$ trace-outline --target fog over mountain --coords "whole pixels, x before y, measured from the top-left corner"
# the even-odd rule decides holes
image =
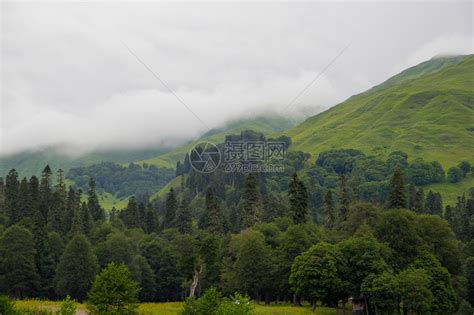
[[[230,120],[265,113],[304,117],[331,106],[382,81],[408,67],[437,55],[474,53],[472,2],[447,2],[389,3],[258,3],[189,4],[159,3],[86,3],[72,2],[63,4],[14,2],[2,3],[1,56],[1,131],[0,156],[48,146],[62,146],[69,152],[81,153],[99,149],[134,148],[175,144],[197,136]]]

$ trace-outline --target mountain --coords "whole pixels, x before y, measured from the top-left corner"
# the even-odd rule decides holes
[[[381,84],[363,93],[356,95],[324,112],[309,118],[297,126],[282,133],[292,138],[292,149],[311,153],[314,158],[322,151],[338,148],[353,148],[384,159],[391,151],[400,150],[405,151],[411,159],[422,156],[425,160],[435,160],[440,162],[445,169],[457,164],[464,159],[474,163],[474,55],[468,56],[442,57],[434,58],[404,71]]]
[[[0,157],[0,177],[5,175],[10,169],[15,168],[21,177],[25,176],[40,175],[45,166],[49,164],[52,169],[56,170],[60,168],[66,171],[74,167],[88,166],[99,163],[104,162],[127,163],[136,160],[149,158],[167,151],[162,148],[119,150],[113,150],[105,152],[94,152],[85,154],[78,156],[73,156],[61,153],[58,148],[51,147],[36,151],[26,152]]]
[[[192,147],[202,141],[205,141],[217,144],[223,142],[226,135],[233,134],[238,134],[242,131],[251,130],[265,134],[270,134],[283,131],[294,126],[296,122],[292,119],[279,116],[271,116],[267,117],[258,117],[238,120],[231,122],[222,128],[211,130],[196,140],[192,141],[185,145],[150,159],[142,160],[137,163],[146,163],[150,165],[155,165],[161,167],[175,168],[178,160],[183,160],[186,153],[191,151]]]

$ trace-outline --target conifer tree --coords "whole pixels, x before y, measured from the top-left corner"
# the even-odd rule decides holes
[[[39,278],[35,263],[35,249],[32,234],[26,229],[15,224],[6,230],[0,240],[0,291],[17,298],[22,298],[31,297],[36,294],[39,283]]]
[[[190,172],[192,166],[191,166],[189,153],[186,153],[183,165],[183,172],[186,174]]]
[[[73,216],[71,226],[71,235],[73,236],[79,234],[86,234],[86,228],[84,220],[84,215],[82,210],[81,198],[82,192],[79,188],[75,193],[75,196],[73,202],[74,215]]]
[[[52,172],[48,164],[42,173],[39,190],[40,202],[39,206],[45,222],[47,222],[47,220],[49,209],[52,203],[52,195],[51,180]]]
[[[340,178],[339,197],[340,201],[339,212],[338,218],[342,221],[346,221],[350,202],[348,193],[347,188],[347,181],[345,176],[341,174]]]
[[[329,189],[324,198],[324,223],[325,227],[330,229],[334,227],[336,219],[334,201],[332,195],[332,193]]]
[[[89,208],[89,213],[94,221],[103,220],[105,219],[105,215],[104,211],[100,205],[98,199],[98,197],[96,191],[96,187],[94,179],[91,177],[89,180],[88,200],[87,204],[88,210]]]
[[[74,216],[77,203],[75,197],[76,199],[76,193],[73,187],[71,186],[70,185],[67,195],[66,204],[66,208],[62,221],[62,231],[65,236],[71,229]]]
[[[178,208],[175,225],[180,233],[185,234],[190,234],[192,231],[192,218],[191,213],[188,202],[187,202],[186,198],[183,198]]]
[[[61,232],[63,227],[62,224],[63,224],[64,212],[63,203],[61,200],[60,192],[56,190],[53,194],[52,199],[52,203],[50,207],[49,206],[48,217],[48,227],[53,231],[57,232]]]
[[[163,229],[170,228],[174,226],[177,207],[178,206],[174,190],[175,189],[171,188],[167,195],[165,205],[165,212],[163,220]]]
[[[391,180],[391,191],[389,201],[389,208],[406,208],[407,204],[403,175],[401,170],[398,166],[395,170]]]
[[[209,187],[206,192],[205,201],[205,209],[203,214],[199,223],[199,227],[202,229],[208,230],[209,232],[217,234],[224,234],[224,220],[222,212],[220,207],[219,202],[214,193],[213,189]]]
[[[148,203],[146,208],[145,219],[145,229],[147,233],[150,233],[157,232],[158,228],[158,222],[155,210],[152,204]]]
[[[140,221],[139,206],[137,200],[133,195],[129,200],[127,206],[119,215],[125,225],[129,228],[141,227]]]
[[[61,258],[57,268],[57,273],[54,281],[56,293],[60,295],[64,295],[69,294],[72,298],[83,301],[91,286],[93,280],[98,271],[99,267],[91,245],[84,235],[75,235],[68,244]]]
[[[415,197],[417,190],[415,185],[411,184],[408,187],[408,209],[413,210],[414,210]]]
[[[424,213],[424,202],[425,204],[424,197],[424,192],[422,188],[419,188],[416,193],[415,196],[413,208],[414,211],[421,214]]]
[[[20,213],[18,201],[19,201],[19,188],[20,184],[18,180],[18,174],[16,170],[12,168],[6,177],[5,190],[5,210],[7,217],[8,215],[10,225],[14,224],[20,220]]]
[[[303,223],[306,221],[308,212],[308,196],[306,188],[303,182],[299,180],[297,175],[298,174],[294,173],[291,180],[289,184],[289,188],[288,193],[290,204],[290,210],[294,223],[297,224]]]
[[[153,271],[150,266],[146,259],[142,256],[137,255],[133,259],[130,266],[130,272],[132,280],[136,281],[140,290],[139,291],[139,301],[146,302],[153,301],[155,297],[156,291],[156,284],[154,276]]]
[[[33,212],[33,204],[30,190],[30,186],[28,180],[25,178],[23,178],[20,184],[19,189],[18,202],[19,218],[23,218],[32,216]]]
[[[257,180],[254,174],[248,174],[245,179],[245,185],[243,194],[241,198],[241,227],[244,229],[252,226],[257,223],[261,221],[262,210],[263,206],[260,192],[258,186]]]

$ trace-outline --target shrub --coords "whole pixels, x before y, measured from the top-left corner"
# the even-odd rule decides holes
[[[61,304],[59,311],[56,313],[59,315],[72,315],[76,314],[76,308],[75,301],[70,299],[70,297],[68,294]]]
[[[14,303],[9,297],[4,295],[0,295],[0,314],[8,315],[15,314],[15,307]]]
[[[464,176],[464,174],[462,170],[458,167],[451,167],[448,171],[448,176],[447,178],[450,183],[456,183],[460,181],[461,181]]]
[[[238,292],[233,296],[228,299],[226,299],[222,302],[217,310],[216,315],[246,315],[255,314],[254,307],[250,300],[250,299],[247,295],[243,296]]]

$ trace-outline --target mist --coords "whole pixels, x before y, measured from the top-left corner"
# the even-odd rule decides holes
[[[100,150],[175,146],[233,120],[271,114],[301,119],[336,104],[381,82],[408,67],[441,54],[468,54],[474,51],[472,2],[350,2],[278,3],[148,3],[51,3],[2,2],[1,54],[1,131],[0,156],[53,146],[78,154]],[[292,102],[318,75],[318,79]]]

